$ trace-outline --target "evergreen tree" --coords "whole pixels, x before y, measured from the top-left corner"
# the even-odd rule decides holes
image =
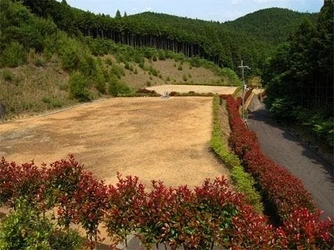
[[[118,9],[116,12],[115,18],[121,18],[122,17],[120,11]]]

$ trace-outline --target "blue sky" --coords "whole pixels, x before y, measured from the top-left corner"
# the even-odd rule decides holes
[[[125,11],[128,15],[149,11],[170,14],[185,17],[224,22],[230,20],[234,20],[237,18],[261,9],[276,7],[286,8],[301,12],[307,12],[311,13],[320,11],[324,0],[67,0],[67,3],[72,6],[84,10],[88,10],[95,13],[102,13],[114,16],[117,10],[121,10],[122,16]]]

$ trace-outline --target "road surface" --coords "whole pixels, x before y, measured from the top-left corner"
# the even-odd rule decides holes
[[[322,218],[330,217],[334,219],[334,184],[333,165],[321,157],[309,148],[300,140],[279,126],[271,117],[269,112],[262,106],[260,109],[251,113],[248,118],[248,125],[250,129],[256,132],[264,154],[280,165],[288,169],[292,174],[301,179],[305,187],[311,194],[315,203],[320,210],[324,211]]]

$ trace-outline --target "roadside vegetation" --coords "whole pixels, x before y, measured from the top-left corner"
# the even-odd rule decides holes
[[[334,36],[333,32],[334,18],[333,13],[334,9],[334,5],[333,1],[326,0],[321,10],[315,24],[306,18],[294,34],[284,43],[277,47],[276,52],[272,58],[268,60],[262,77],[263,83],[266,88],[267,97],[266,102],[267,107],[276,117],[276,118],[289,127],[293,128],[295,132],[303,136],[310,142],[321,145],[327,151],[333,152],[334,140],[333,97],[333,78],[334,74],[333,69],[333,50]]]
[[[227,119],[223,121],[223,117],[227,118],[227,114],[222,111],[226,109],[225,101],[218,96],[215,96],[213,102],[213,129],[212,136],[210,144],[213,150],[222,161],[229,170],[231,174],[231,179],[233,184],[237,191],[243,193],[245,196],[245,200],[248,204],[253,206],[255,211],[259,213],[263,213],[263,205],[261,201],[261,197],[255,188],[255,181],[249,173],[245,172],[238,157],[232,151],[227,144],[229,137],[229,133],[222,128],[222,123],[228,123]],[[224,105],[219,105],[222,101]]]
[[[255,212],[252,206],[246,204],[243,194],[233,191],[224,177],[211,180],[204,180],[203,184],[191,190],[187,186],[167,187],[160,181],[153,181],[151,187],[144,186],[137,177],[129,176],[123,177],[118,173],[118,182],[114,185],[107,185],[96,179],[77,162],[74,157],[52,163],[48,166],[38,167],[31,162],[20,165],[7,162],[3,157],[0,163],[1,178],[0,187],[0,204],[10,206],[12,210],[9,216],[2,219],[0,226],[0,248],[5,249],[23,249],[30,247],[41,249],[84,249],[94,249],[99,239],[99,226],[103,224],[108,233],[107,237],[111,247],[115,247],[117,243],[125,242],[128,234],[135,233],[147,249],[151,249],[154,244],[164,244],[174,249],[181,247],[185,249],[211,249],[215,246],[234,249],[247,248],[273,249],[277,248],[290,249],[330,249],[333,244],[333,220],[320,221],[318,214],[303,206],[286,207],[290,212],[285,215],[281,224],[275,228],[267,218]],[[83,229],[86,234],[86,238],[81,238],[76,231],[71,230],[71,225],[76,225]]]

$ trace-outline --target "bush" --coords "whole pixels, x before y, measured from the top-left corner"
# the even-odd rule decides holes
[[[64,102],[56,97],[52,97],[46,96],[42,98],[42,101],[48,105],[50,109],[51,108],[59,108],[63,106],[64,104]]]
[[[180,64],[177,69],[180,71],[184,70],[183,69],[182,65]]]
[[[106,82],[105,75],[103,71],[102,65],[98,64],[97,63],[95,71],[91,77],[94,84],[94,87],[100,92],[98,93],[105,94],[106,92]]]
[[[158,50],[158,59],[161,60],[166,60],[167,57],[166,52],[165,50]]]
[[[27,168],[22,172],[22,166],[31,165],[26,163],[21,166],[7,162],[3,157],[0,163],[0,191],[1,197],[12,201],[15,211],[0,224],[0,249],[30,249],[34,247],[41,249],[75,249],[79,245],[80,239],[76,232],[67,231],[71,223],[80,224],[85,230],[90,242],[90,248],[94,250],[98,225],[104,221],[109,236],[114,244],[124,240],[129,233],[135,233],[147,248],[152,243],[164,243],[174,249],[181,247],[188,249],[212,249],[214,245],[223,249],[329,249],[333,244],[333,220],[319,221],[319,214],[313,213],[304,208],[292,209],[283,225],[277,229],[268,223],[267,218],[255,213],[252,207],[245,204],[242,194],[235,192],[229,185],[227,180],[223,177],[212,180],[206,179],[202,185],[196,187],[192,190],[185,186],[173,187],[167,187],[160,181],[152,181],[152,185],[147,192],[145,187],[137,177],[128,176],[123,178],[118,174],[118,182],[114,185],[107,186],[101,181],[96,180],[90,172],[84,171],[83,166],[76,161],[74,157],[70,156],[69,160],[62,160],[54,162],[48,168],[45,164],[40,168]],[[57,208],[58,225],[64,226],[58,229],[45,216],[45,212]],[[24,188],[31,186],[27,191],[17,192],[16,187],[23,187],[21,173],[25,173],[23,180],[30,179],[29,185]],[[66,232],[60,231],[65,226]]]
[[[110,66],[112,65],[112,60],[109,58],[108,57],[105,61],[106,64]]]
[[[90,101],[90,92],[87,87],[88,83],[86,77],[81,73],[77,71],[75,71],[71,73],[69,81],[69,93],[71,98],[74,98],[82,102]]]
[[[243,160],[243,165],[246,169],[257,181],[264,195],[268,206],[274,210],[272,214],[274,217],[278,216],[282,224],[289,216],[295,207],[306,208],[313,212],[316,210],[310,194],[305,189],[300,179],[299,179],[294,176],[287,170],[266,157],[261,151],[259,143],[254,132],[248,130],[241,118],[238,109],[240,105],[240,100],[235,101],[231,95],[226,98],[229,115],[229,121],[232,132],[230,138],[230,144],[234,151]]]
[[[38,56],[36,59],[34,64],[36,65],[34,66],[40,67],[44,67],[46,64],[47,63],[46,58],[45,60],[42,56]]]
[[[27,201],[23,200],[16,200],[16,210],[11,212],[10,214],[4,218],[0,225],[0,249],[70,249],[81,249],[83,242],[77,231],[70,230],[66,232],[56,228],[49,219],[42,217],[36,209],[31,207]]]
[[[114,64],[111,69],[110,73],[112,76],[116,76],[119,79],[121,79],[122,76],[125,76],[125,73],[123,68],[118,65]]]
[[[27,58],[27,53],[24,49],[23,45],[17,42],[12,42],[2,52],[0,56],[0,61],[1,67],[16,67],[22,65],[26,62]]]
[[[158,71],[151,66],[150,65],[149,72],[150,73],[154,76],[158,76]]]
[[[241,166],[241,164],[237,156],[230,152],[229,151],[227,145],[224,144],[221,133],[221,122],[219,114],[219,97],[215,96],[213,100],[213,128],[212,137],[210,142],[210,146],[217,155],[223,162],[226,167],[230,170],[231,174],[231,179],[237,191],[243,193],[245,196],[245,200],[248,204],[253,206],[256,212],[263,213],[263,206],[261,202],[261,197],[254,187],[255,183],[254,179],[247,173],[244,170]]]
[[[7,69],[3,69],[2,74],[4,80],[7,81],[11,82],[14,78],[13,74],[12,73],[12,72]]]
[[[108,89],[108,93],[113,96],[116,97],[118,96],[127,95],[131,93],[131,89],[124,83],[120,81],[117,77],[113,76],[112,76],[109,83]]]

